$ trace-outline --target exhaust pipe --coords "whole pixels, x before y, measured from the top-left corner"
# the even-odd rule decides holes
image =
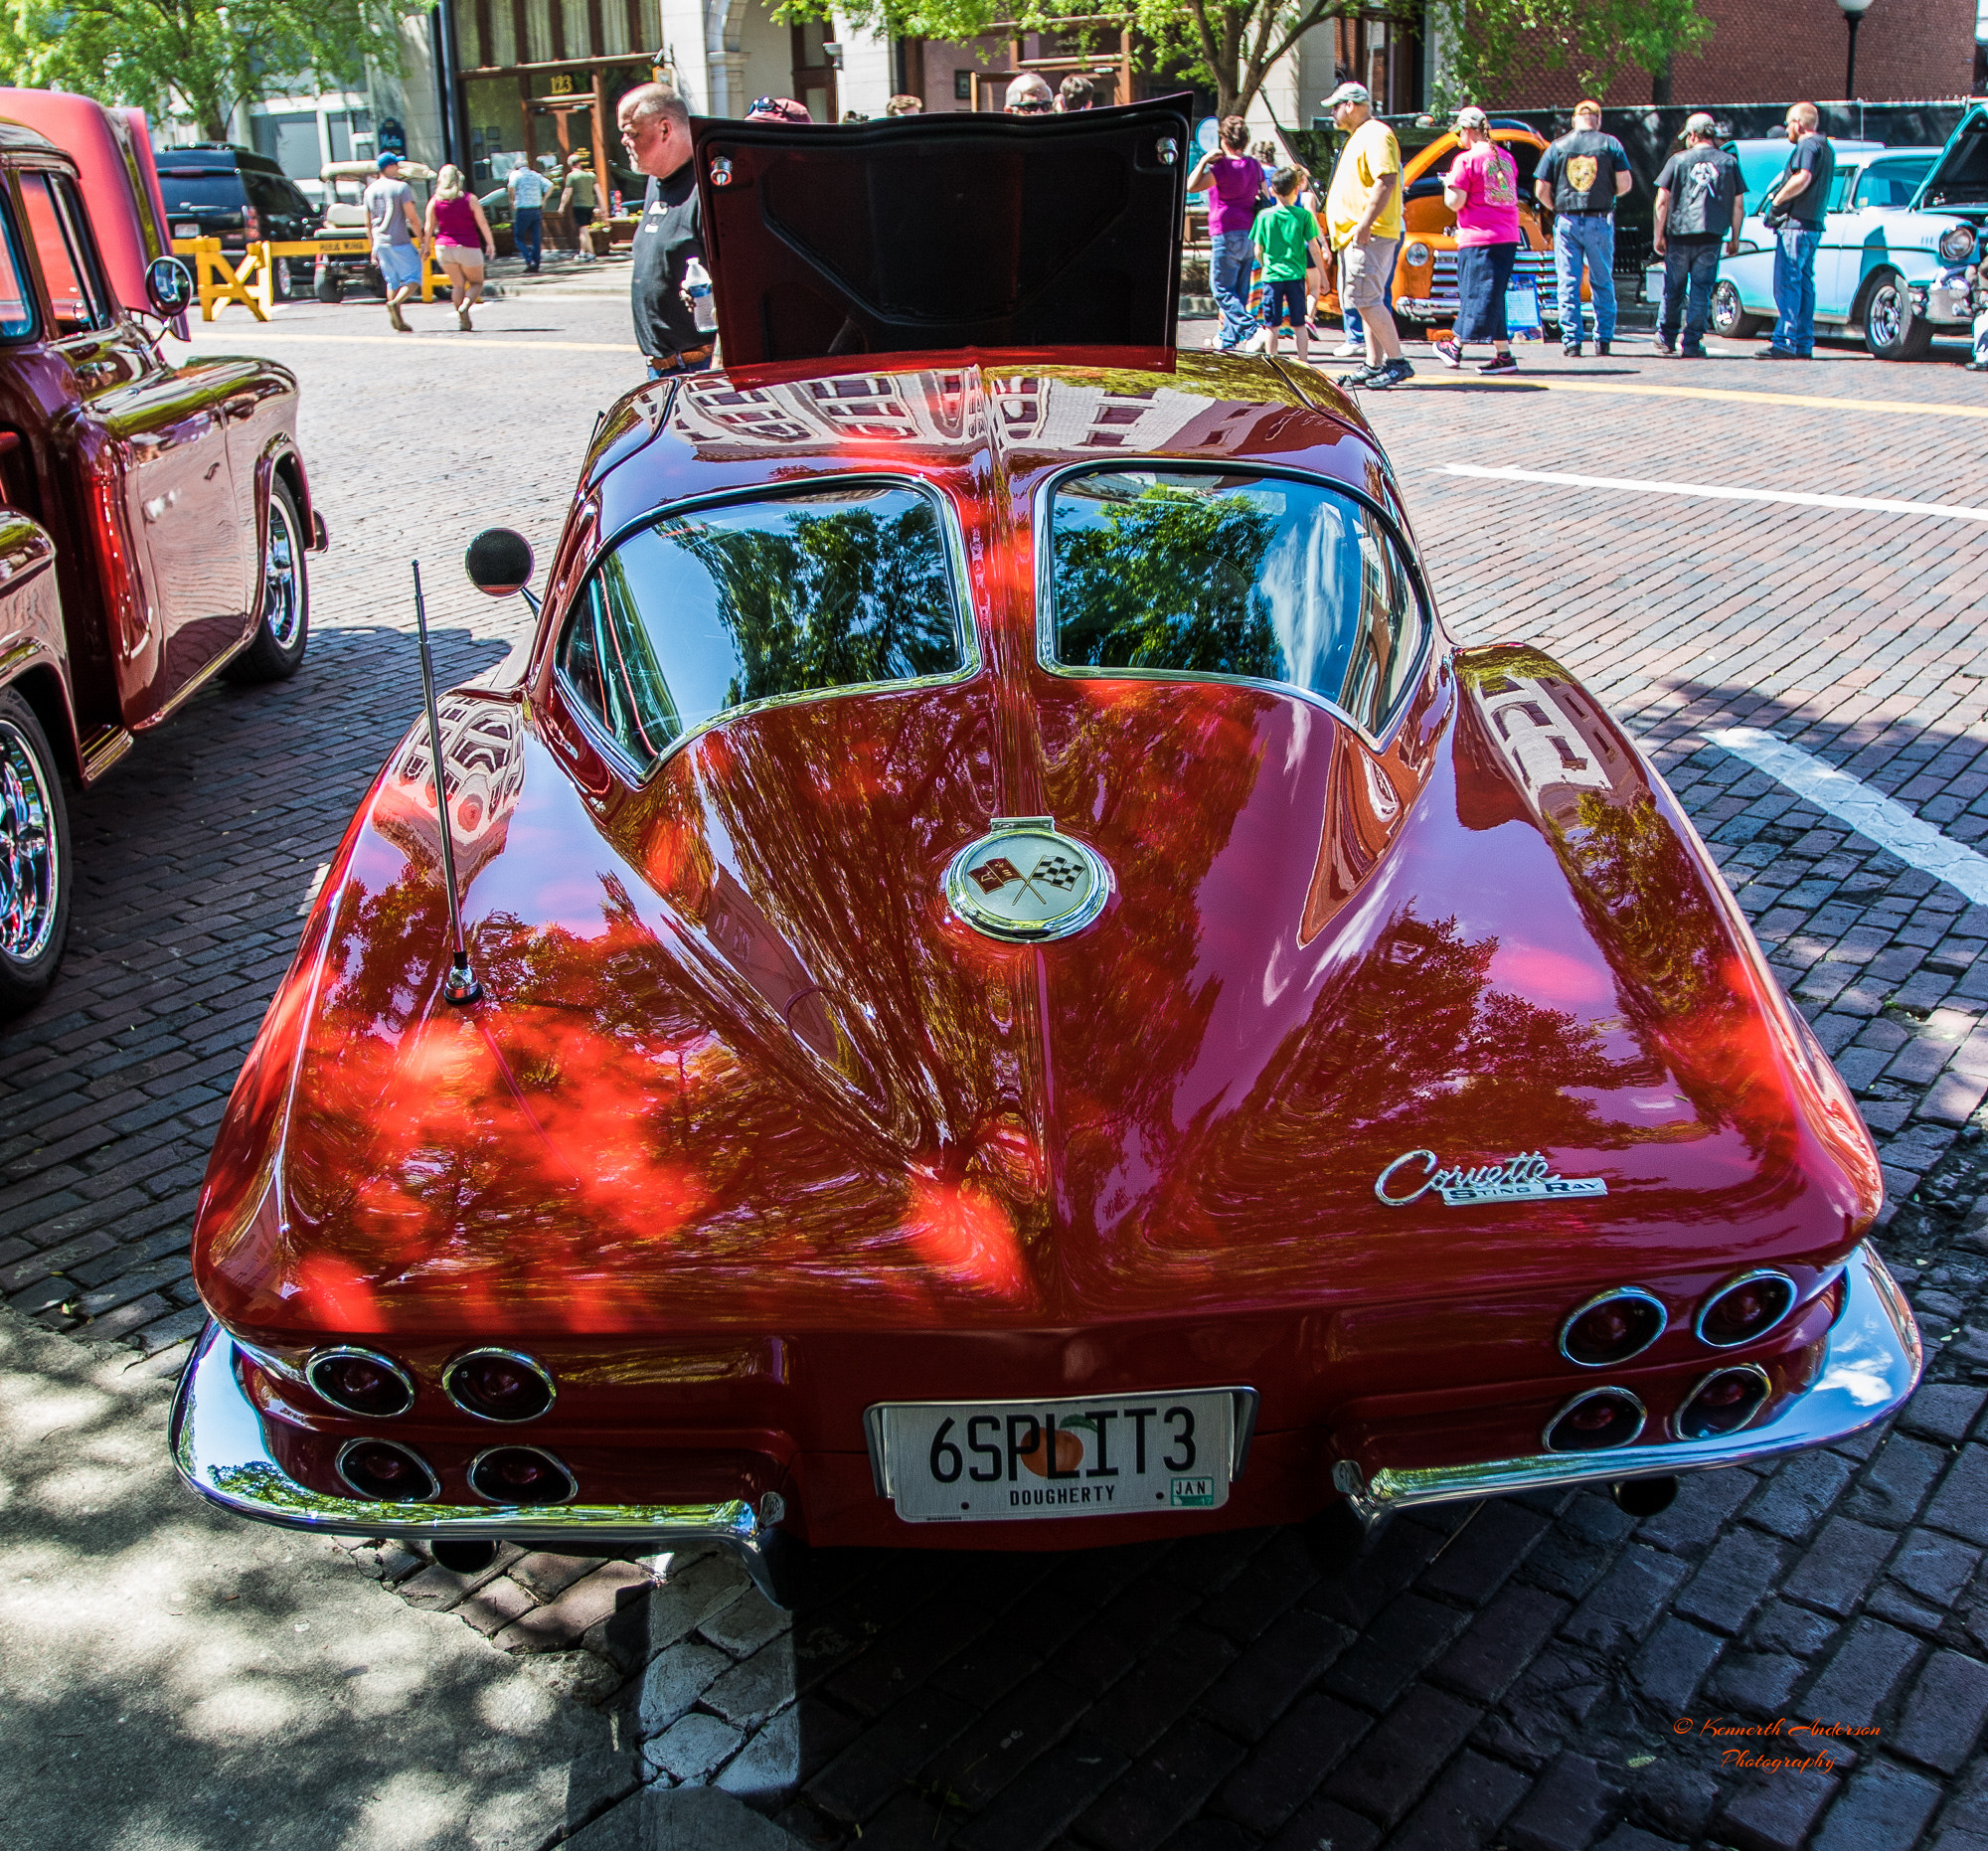
[[[1677,1496],[1678,1482],[1675,1476],[1616,1481],[1611,1485],[1611,1493],[1618,1508],[1633,1517],[1644,1518],[1656,1515],[1669,1507]]]

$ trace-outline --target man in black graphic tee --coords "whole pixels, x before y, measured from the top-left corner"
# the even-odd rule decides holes
[[[1703,112],[1693,114],[1685,123],[1686,146],[1668,160],[1657,181],[1653,249],[1665,261],[1664,291],[1656,348],[1666,356],[1678,351],[1679,326],[1682,313],[1682,353],[1689,358],[1702,358],[1722,242],[1730,254],[1737,254],[1744,206],[1737,158],[1717,145],[1717,124]]]
[[[633,87],[619,100],[617,117],[621,138],[633,166],[650,177],[632,249],[631,308],[638,347],[648,359],[651,378],[708,370],[714,353],[714,335],[699,328],[687,285],[694,278],[703,279],[701,210],[691,157],[693,150],[687,106],[676,91],[658,83]]]
[[[1834,148],[1819,131],[1819,111],[1811,101],[1794,104],[1786,114],[1786,135],[1793,146],[1785,169],[1767,195],[1762,217],[1776,238],[1773,286],[1778,319],[1770,344],[1754,353],[1756,359],[1811,358],[1814,333],[1814,267],[1835,167]]]
[[[1555,212],[1555,245],[1563,349],[1570,356],[1579,355],[1581,339],[1580,285],[1585,267],[1594,309],[1597,353],[1608,355],[1616,324],[1616,301],[1612,277],[1615,202],[1631,188],[1632,176],[1622,143],[1600,130],[1601,108],[1599,102],[1585,98],[1574,107],[1574,130],[1553,143],[1539,164],[1534,188],[1541,204]]]

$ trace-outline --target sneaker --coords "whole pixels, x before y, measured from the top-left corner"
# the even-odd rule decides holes
[[[398,331],[411,331],[410,326],[403,315],[399,304],[391,302],[387,305],[391,325]]]
[[[1654,350],[1658,355],[1666,357],[1675,357],[1678,350],[1671,337],[1659,332],[1654,341]]]
[[[1602,357],[1609,357],[1611,353],[1611,342],[1607,340],[1597,338],[1595,345],[1596,355]]]
[[[1271,336],[1268,330],[1259,328],[1237,346],[1236,352],[1246,355],[1258,355],[1264,353],[1270,345]]]
[[[1368,366],[1354,369],[1338,377],[1338,384],[1347,389],[1364,388],[1385,369]]]
[[[1462,362],[1462,351],[1457,343],[1449,338],[1431,342],[1432,351],[1444,365],[1452,370],[1460,369]]]
[[[1333,349],[1330,357],[1337,359],[1355,359],[1364,357],[1366,350],[1364,344],[1348,341]]]
[[[1702,360],[1708,357],[1708,351],[1700,345],[1699,347],[1687,347],[1680,349],[1681,357],[1689,359]]]
[[[1579,344],[1573,344],[1563,343],[1562,350],[1564,357],[1571,358],[1580,358],[1583,352]]]
[[[1373,370],[1363,383],[1370,390],[1387,390],[1414,378],[1414,372],[1410,364],[1403,357],[1386,363],[1378,369]]]
[[[1515,356],[1510,351],[1495,354],[1489,361],[1479,366],[1478,371],[1483,375],[1516,373],[1519,369]]]
[[[458,326],[461,331],[473,331],[468,308],[464,306],[457,309]]]
[[[1792,360],[1798,358],[1792,351],[1781,349],[1771,343],[1755,351],[1752,357],[1757,360]]]

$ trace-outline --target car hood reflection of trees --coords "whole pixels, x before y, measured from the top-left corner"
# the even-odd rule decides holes
[[[1583,1244],[1634,1238],[1687,1260],[1706,1226],[1793,1251],[1842,1241],[1842,1215],[1816,1214],[1773,1037],[1740,1026],[1731,932],[1716,909],[1690,907],[1690,858],[1654,871],[1634,844],[1576,854],[1536,825],[1487,747],[1460,781],[1442,741],[1477,723],[1433,677],[1391,753],[1377,756],[1317,709],[1247,686],[1038,680],[1040,730],[1027,766],[1001,765],[994,685],[986,678],[757,711],[689,743],[641,792],[603,807],[585,801],[527,728],[501,780],[520,787],[503,846],[468,895],[485,1005],[453,1010],[437,1000],[447,937],[432,850],[411,832],[357,831],[323,931],[288,982],[318,988],[285,1109],[275,1088],[256,1136],[283,1149],[277,1200],[205,1214],[199,1263],[210,1302],[243,1329],[433,1327],[601,1332],[836,1320],[1065,1323],[1107,1313],[1307,1302],[1381,1290],[1433,1242],[1459,1286],[1573,1265]],[[1041,949],[982,940],[944,913],[940,873],[1018,780],[1112,864],[1117,898],[1084,934]],[[1563,1174],[1606,1176],[1608,1198],[1463,1213],[1376,1202],[1380,1168],[1415,1147],[1467,1164],[1541,1150]],[[1307,942],[1299,932],[1328,865],[1356,870]],[[1498,775],[1515,829],[1458,829]],[[1369,760],[1371,779],[1338,775],[1346,754]],[[1383,792],[1353,816],[1345,792]]]

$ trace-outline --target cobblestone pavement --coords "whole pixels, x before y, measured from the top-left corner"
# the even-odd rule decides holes
[[[831,1559],[791,1621],[716,1555],[605,1562],[509,1551],[483,1576],[460,1578],[402,1548],[354,1548],[353,1563],[414,1604],[450,1608],[505,1651],[583,1646],[611,1667],[653,1786],[715,1780],[818,1845],[1215,1851],[1511,1846],[1514,1851],[1646,1851],[1665,1844],[1988,1851],[1988,1770],[1975,1756],[1988,1706],[1988,1150],[1976,1125],[1988,1081],[1988,915],[1717,747],[1710,728],[1763,727],[1853,773],[1963,843],[1988,835],[1988,653],[1976,635],[1988,564],[1980,523],[1456,477],[1445,462],[1988,505],[1988,399],[1953,366],[1884,367],[1849,354],[1756,376],[1739,345],[1704,363],[1663,362],[1629,341],[1608,361],[1525,353],[1519,380],[1482,383],[1423,362],[1415,386],[1367,403],[1400,471],[1447,620],[1465,641],[1543,640],[1629,722],[1709,838],[1779,972],[1856,1089],[1882,1147],[1893,1199],[1880,1240],[1928,1336],[1928,1382],[1891,1428],[1771,1470],[1690,1478],[1670,1511],[1637,1524],[1598,1493],[1523,1497],[1399,1519],[1349,1575],[1321,1576],[1292,1532],[1057,1556],[852,1555]],[[213,689],[77,805],[78,930],[57,992],[0,1041],[0,1293],[41,1324],[155,1351],[186,1340],[201,1320],[187,1278],[187,1223],[209,1136],[322,867],[365,784],[416,708],[406,560],[423,552],[445,676],[489,670],[522,632],[523,607],[481,600],[448,565],[477,526],[501,519],[550,544],[595,411],[639,370],[617,304],[521,297],[490,306],[477,334],[387,338],[378,309],[298,307],[264,330],[237,320],[197,339],[280,356],[304,379],[303,446],[335,543],[314,574],[314,643],[305,673],[277,690]],[[1741,1724],[1816,1719],[1866,1734],[1765,1741],[1765,1752],[1831,1766],[1736,1768],[1712,1718]],[[610,1851],[624,1806],[574,1841]]]

